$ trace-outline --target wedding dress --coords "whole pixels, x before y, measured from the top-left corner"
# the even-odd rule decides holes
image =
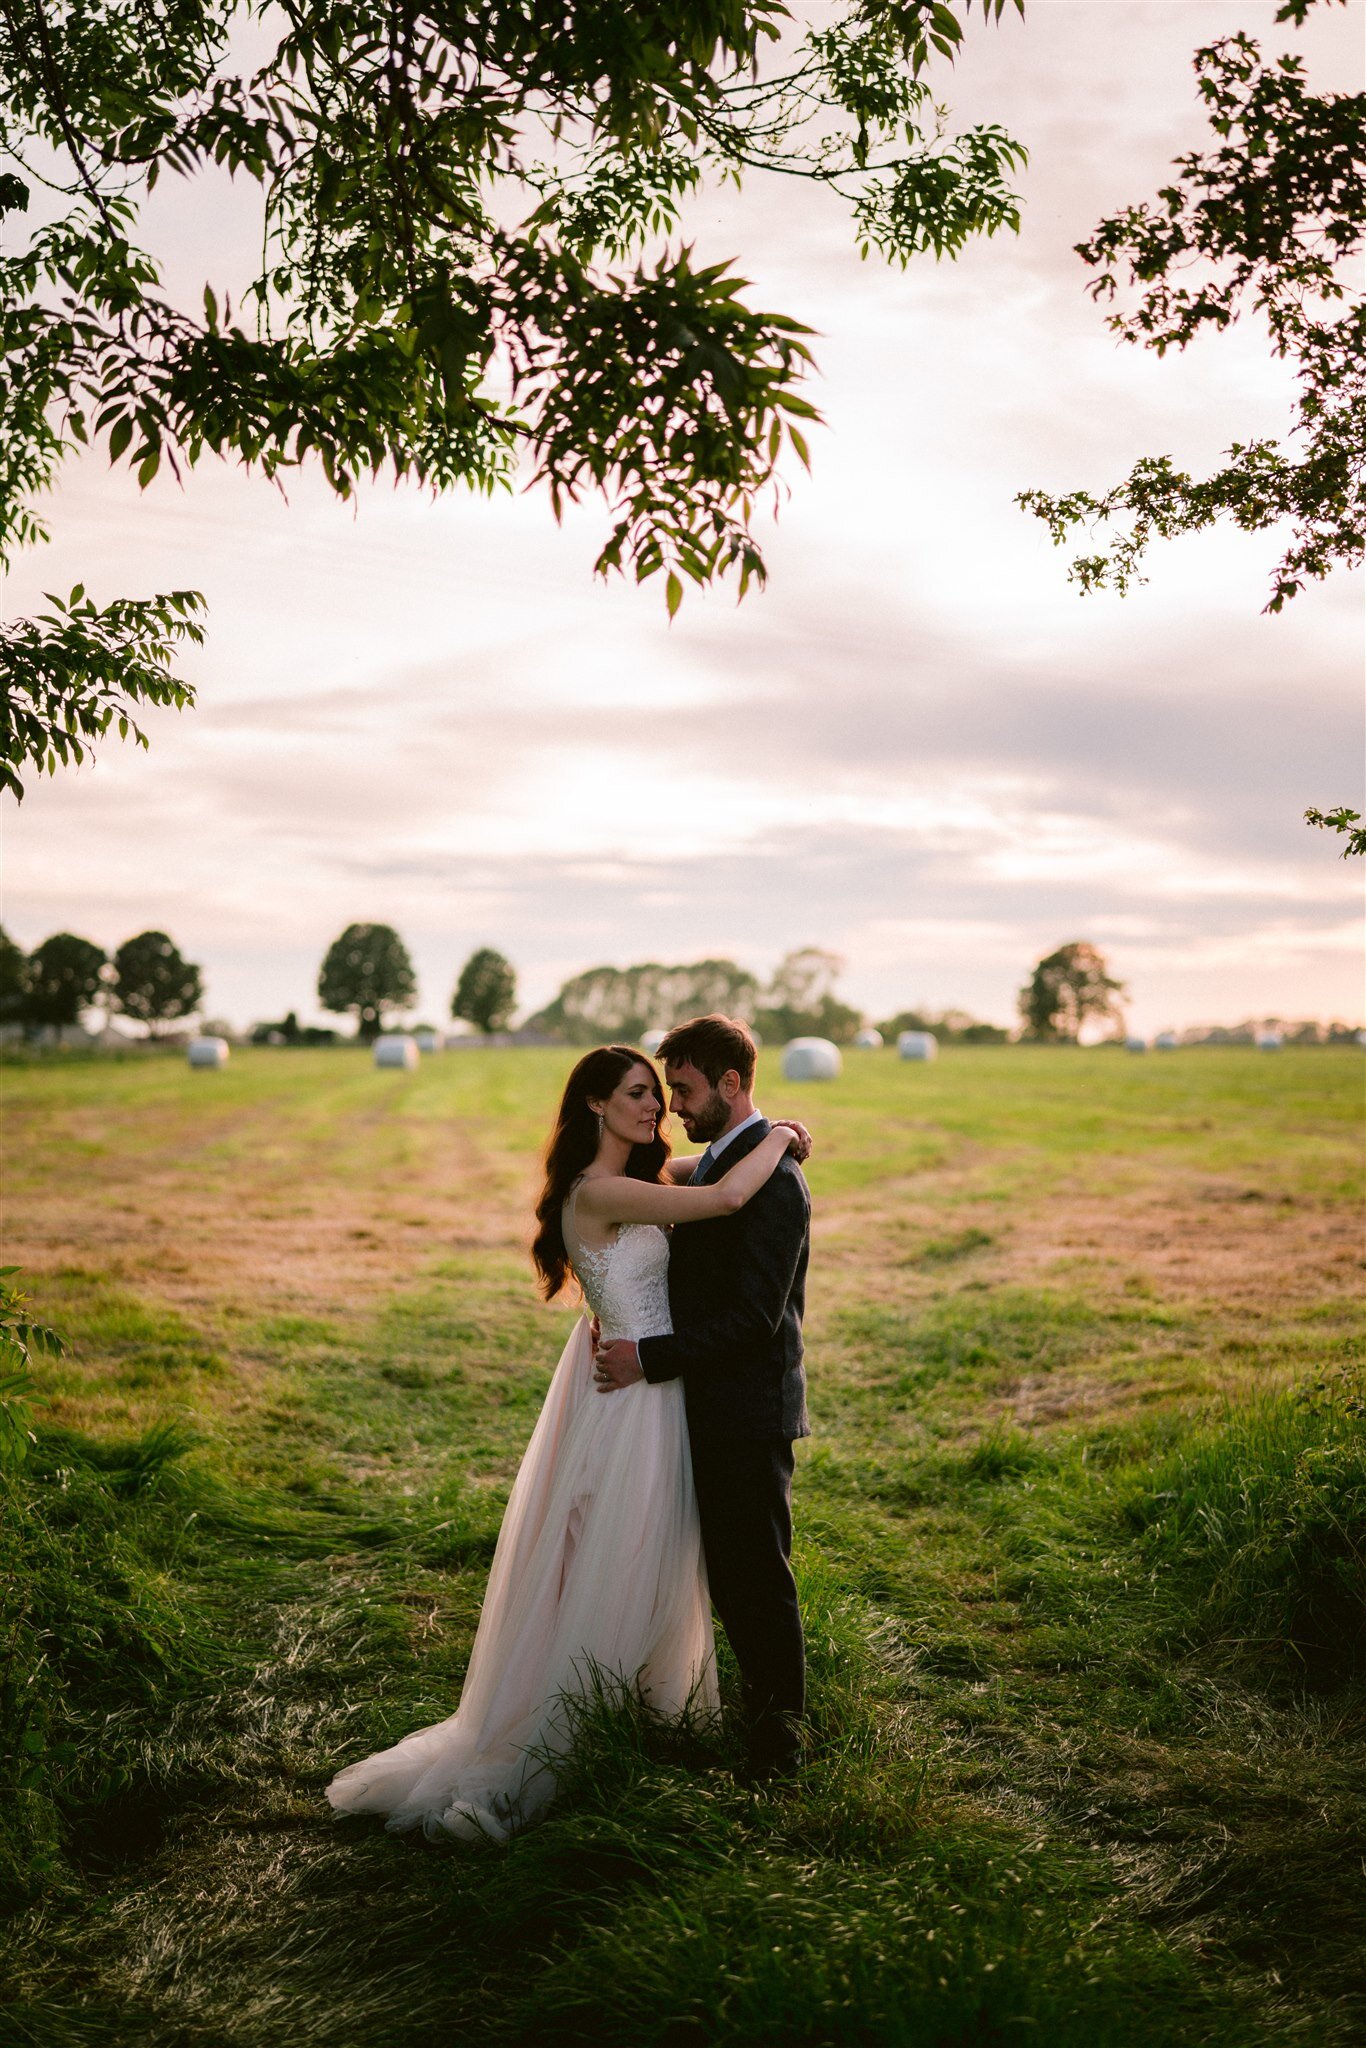
[[[566,1343],[508,1501],[457,1713],[339,1772],[326,1791],[338,1812],[384,1814],[392,1831],[422,1827],[428,1836],[507,1838],[555,1794],[554,1760],[572,1741],[572,1715],[563,1700],[590,1691],[599,1673],[632,1686],[661,1714],[717,1711],[713,1632],[691,1469],[682,1381],[644,1382],[603,1396],[594,1384],[589,1320],[584,1316]],[[585,1246],[574,1225],[575,1189],[563,1211],[564,1236],[573,1271],[606,1337],[669,1333],[668,1236],[653,1224],[622,1224],[614,1243],[604,1248]]]

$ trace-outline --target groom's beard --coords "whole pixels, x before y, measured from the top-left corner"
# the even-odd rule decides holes
[[[717,1090],[713,1090],[708,1099],[687,1118],[683,1119],[689,1138],[694,1141],[700,1140],[705,1144],[721,1134],[727,1126],[730,1116],[730,1106]]]

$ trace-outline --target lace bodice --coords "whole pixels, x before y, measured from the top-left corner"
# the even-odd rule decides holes
[[[664,1231],[652,1223],[620,1224],[615,1242],[602,1248],[586,1245],[578,1234],[574,1218],[576,1188],[562,1210],[562,1230],[572,1266],[589,1306],[601,1324],[604,1337],[638,1337],[669,1333],[672,1329],[668,1297],[669,1241]]]

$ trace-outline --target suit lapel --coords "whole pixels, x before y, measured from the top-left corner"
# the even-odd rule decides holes
[[[721,1177],[750,1152],[769,1134],[771,1126],[766,1118],[761,1118],[728,1143],[719,1156],[714,1156],[704,1175],[694,1178],[693,1185],[709,1185]]]

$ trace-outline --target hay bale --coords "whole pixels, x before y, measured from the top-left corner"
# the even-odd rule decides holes
[[[880,1048],[884,1043],[882,1035],[875,1027],[866,1027],[856,1034],[853,1041],[854,1047],[862,1049],[873,1049]]]
[[[782,1056],[782,1073],[786,1080],[824,1080],[838,1077],[843,1066],[839,1049],[831,1040],[810,1036],[797,1038],[787,1043]]]
[[[660,1029],[653,1029],[644,1033],[640,1041],[640,1047],[648,1055],[652,1057],[657,1054],[667,1032]]]
[[[444,1050],[445,1044],[444,1035],[433,1028],[420,1028],[412,1035],[420,1053],[429,1054]]]
[[[1278,1031],[1270,1029],[1264,1029],[1256,1032],[1255,1037],[1255,1044],[1257,1049],[1265,1051],[1276,1051],[1281,1049],[1283,1041],[1282,1034]]]
[[[1146,1053],[1148,1047],[1146,1039],[1137,1035],[1126,1036],[1124,1043],[1126,1050],[1131,1053]]]
[[[1157,1034],[1154,1040],[1155,1048],[1163,1051],[1178,1049],[1178,1038],[1176,1033],[1171,1031],[1164,1031]]]
[[[188,1063],[193,1068],[220,1068],[227,1064],[230,1051],[228,1041],[221,1037],[209,1035],[190,1040],[188,1051]]]
[[[904,1031],[899,1035],[897,1043],[899,1056],[903,1060],[927,1061],[935,1059],[938,1053],[938,1040],[931,1031]]]
[[[374,1065],[378,1068],[397,1068],[412,1069],[418,1066],[420,1057],[417,1043],[412,1035],[405,1033],[381,1034],[374,1042]]]

